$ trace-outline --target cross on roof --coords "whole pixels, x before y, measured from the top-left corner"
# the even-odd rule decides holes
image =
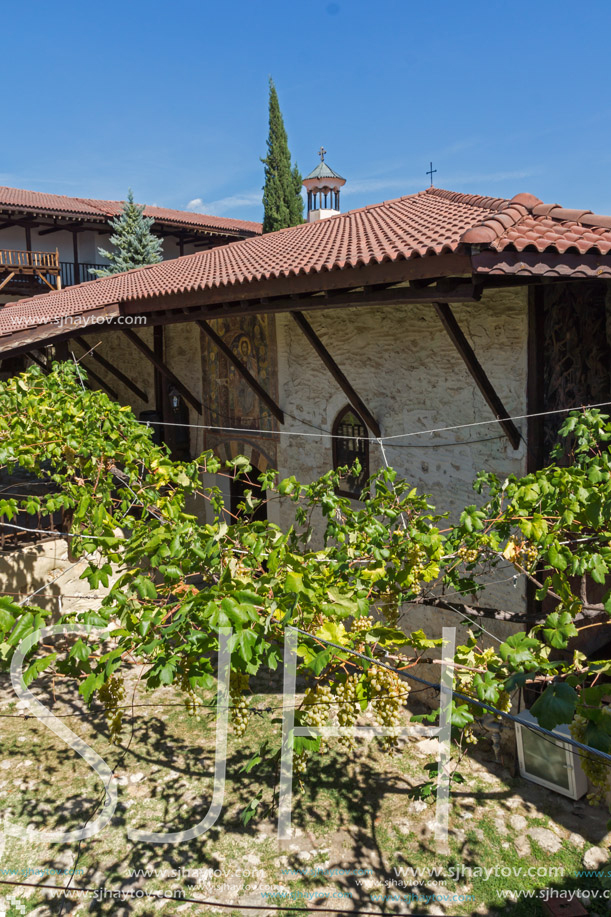
[[[433,174],[436,173],[437,169],[433,169],[432,164],[432,162],[430,162],[430,169],[425,173],[430,176],[430,186],[433,187]]]
[[[319,151],[318,152],[319,157],[320,155],[321,161],[322,162],[324,162],[324,157],[327,151],[325,150],[323,146],[321,146]]]

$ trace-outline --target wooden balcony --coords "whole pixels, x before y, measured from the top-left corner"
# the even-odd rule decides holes
[[[17,286],[18,282],[29,281],[52,290],[61,289],[61,271],[58,252],[18,250],[12,250],[0,249],[0,291],[11,284]]]

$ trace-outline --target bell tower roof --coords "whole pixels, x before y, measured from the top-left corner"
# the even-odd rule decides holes
[[[320,179],[331,178],[338,179],[344,184],[346,180],[328,166],[328,164],[323,160],[303,179],[306,181],[313,179]]]
[[[340,190],[347,180],[330,168],[324,160],[326,150],[321,146],[318,154],[321,160],[319,164],[304,178],[302,183],[307,192],[308,200],[308,223],[316,220],[335,215],[340,212]]]

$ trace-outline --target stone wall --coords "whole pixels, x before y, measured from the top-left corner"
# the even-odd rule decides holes
[[[491,412],[431,305],[408,305],[396,307],[347,309],[310,313],[307,319],[380,424],[384,438],[401,433],[492,420]],[[524,444],[514,451],[498,424],[490,423],[482,426],[399,439],[385,447],[389,464],[421,491],[430,494],[437,508],[455,518],[464,506],[478,501],[471,486],[477,472],[484,468],[502,476],[526,473]],[[458,304],[451,308],[507,410],[513,415],[527,414],[527,288],[486,292],[479,304]],[[277,316],[280,403],[283,409],[308,423],[328,431],[347,400],[290,315]],[[279,468],[282,475],[294,474],[299,480],[310,481],[332,467],[331,439],[321,437],[280,437]],[[488,588],[481,604],[523,610],[523,583],[514,588],[511,568],[491,578],[509,580]],[[370,443],[371,472],[382,466],[384,460],[378,445]],[[288,417],[284,429],[312,433],[312,427]],[[518,422],[517,426],[526,433],[526,422]],[[287,521],[288,506],[282,520]]]
[[[347,309],[309,313],[308,320],[380,424],[384,436],[492,420],[492,414],[431,305],[406,305],[393,307]],[[385,446],[388,462],[421,491],[430,495],[438,510],[455,519],[464,506],[478,501],[471,485],[479,469],[491,470],[502,476],[525,473],[525,445],[514,451],[498,424],[490,423],[480,426],[399,439]],[[453,311],[508,411],[516,415],[527,414],[527,288],[487,291],[479,304],[454,304]],[[289,314],[276,316],[279,404],[287,413],[284,431],[316,433],[316,427],[328,432],[347,399]],[[94,367],[136,411],[154,408],[153,370],[150,364],[122,334],[88,335],[89,342],[102,341],[100,351],[151,394],[148,406],[98,366]],[[206,387],[202,369],[200,332],[193,324],[177,324],[165,328],[165,361],[196,397],[205,399]],[[312,435],[305,437],[278,436],[278,468],[282,475],[294,474],[299,480],[310,481],[332,467],[331,439]],[[524,607],[524,584],[520,579],[515,587],[510,566],[490,577],[495,581],[480,598],[481,603],[521,612]],[[203,430],[190,430],[191,455],[198,454],[204,447]],[[274,503],[271,518],[280,524],[288,522],[291,508]],[[378,444],[370,443],[371,472],[383,466],[383,458]],[[188,421],[195,425],[206,423],[191,407]],[[152,348],[152,328],[137,331]],[[517,426],[525,432],[526,422],[518,422]]]
[[[84,359],[84,365],[89,366],[117,393],[119,402],[131,406],[136,415],[145,410],[155,410],[154,381],[153,366],[127,337],[119,331],[96,333],[95,329],[82,336],[87,343],[123,373],[149,396],[148,403],[142,400],[112,374],[89,357]],[[153,328],[134,328],[135,333],[152,349],[153,345]],[[81,347],[73,346],[69,344],[79,359],[82,355]],[[92,384],[98,388],[97,384],[92,380]]]

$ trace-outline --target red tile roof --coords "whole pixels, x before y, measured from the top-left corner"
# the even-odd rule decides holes
[[[124,202],[71,197],[5,187],[0,187],[0,210],[13,210],[59,217],[65,216],[92,221],[106,221],[120,213]],[[154,218],[157,223],[188,227],[194,230],[236,233],[243,237],[261,233],[261,223],[217,217],[189,211],[183,211],[145,205],[144,215]]]
[[[607,255],[611,250],[611,218],[586,211],[565,210],[555,205],[545,205],[531,194],[521,194],[508,200],[433,189],[315,222],[238,242],[25,300],[0,310],[0,335],[14,333],[16,319],[22,327],[33,327],[45,320],[84,313],[102,307],[140,301],[145,312],[147,300],[190,293],[206,293],[206,301],[220,303],[246,296],[246,285],[264,280],[273,280],[273,295],[284,295],[290,291],[282,279],[303,275],[314,275],[386,262],[400,262],[449,253],[546,251],[558,256],[566,253]],[[318,287],[325,290],[325,281],[322,275]]]

